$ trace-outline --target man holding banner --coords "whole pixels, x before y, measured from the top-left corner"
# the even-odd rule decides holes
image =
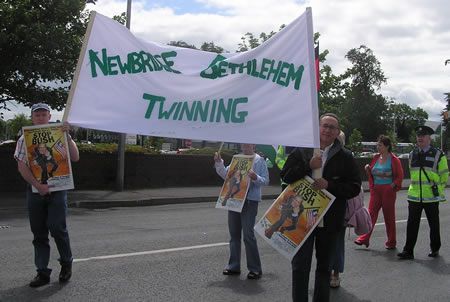
[[[50,283],[50,275],[52,270],[48,267],[50,255],[50,248],[48,236],[49,231],[54,239],[58,249],[60,257],[61,270],[59,276],[59,281],[62,283],[68,282],[72,274],[72,261],[73,261],[69,237],[66,224],[67,200],[67,190],[51,191],[51,186],[47,183],[48,177],[46,167],[45,168],[45,177],[39,181],[30,168],[31,163],[27,160],[26,142],[25,137],[23,134],[17,142],[16,149],[14,155],[18,165],[18,170],[22,177],[28,184],[26,192],[26,196],[30,225],[33,236],[33,241],[35,256],[35,263],[37,270],[37,276],[29,283],[30,287],[39,287]],[[31,111],[31,119],[34,126],[43,125],[47,125],[51,117],[49,105],[42,103],[37,103],[32,106]],[[70,159],[75,162],[79,160],[79,151],[74,141],[68,135],[68,150],[70,155]],[[44,150],[40,151],[46,153],[45,166],[53,160],[53,165],[56,164],[43,144]],[[64,123],[61,131],[68,132],[70,127],[68,123]],[[37,193],[33,193],[31,186],[37,189]],[[57,170],[54,166],[52,171]]]
[[[312,187],[317,190],[324,189],[337,197],[325,215],[323,220],[308,238],[292,260],[292,289],[293,301],[308,301],[308,285],[312,259],[313,248],[315,244],[317,262],[313,301],[329,301],[330,281],[330,258],[335,248],[338,232],[343,224],[347,200],[359,194],[361,184],[361,180],[358,168],[350,151],[344,149],[337,138],[340,131],[338,116],[329,112],[320,117],[320,143],[321,155],[312,157],[308,150],[296,148],[289,156],[280,174],[285,183],[292,183],[310,173],[312,170],[322,168],[323,172],[322,177],[315,180]]]

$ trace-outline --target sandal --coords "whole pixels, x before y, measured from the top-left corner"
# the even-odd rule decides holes
[[[340,287],[340,278],[335,276],[331,276],[330,285],[331,288],[336,288]]]

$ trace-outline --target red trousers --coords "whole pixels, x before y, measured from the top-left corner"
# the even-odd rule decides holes
[[[368,244],[373,230],[377,220],[380,209],[382,209],[385,223],[387,237],[387,241],[385,243],[385,247],[391,248],[396,246],[396,234],[395,211],[396,192],[394,190],[388,183],[387,185],[374,185],[374,188],[370,192],[370,198],[368,210],[370,214],[372,222],[372,229],[369,233],[359,236],[357,240]]]

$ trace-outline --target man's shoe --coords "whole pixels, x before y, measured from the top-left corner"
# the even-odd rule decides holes
[[[260,279],[262,277],[262,273],[258,272],[254,272],[250,271],[247,276],[247,279],[256,280]]]
[[[42,286],[48,284],[50,281],[50,277],[48,276],[46,276],[40,273],[38,273],[36,277],[29,283],[29,286],[34,288]]]
[[[61,269],[59,276],[59,282],[63,283],[68,282],[72,275],[72,263],[68,263],[66,264],[62,264]]]
[[[430,257],[434,258],[439,256],[439,251],[430,251],[430,254],[429,252],[428,257]]]
[[[414,259],[414,255],[412,253],[405,251],[402,252],[397,254],[398,257],[402,260],[410,260]]]
[[[223,275],[229,275],[227,276],[234,275],[240,275],[241,272],[240,271],[225,269],[223,271]]]

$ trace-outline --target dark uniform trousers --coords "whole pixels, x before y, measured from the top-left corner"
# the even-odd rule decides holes
[[[407,236],[404,251],[410,252],[412,255],[417,240],[420,222],[421,218],[422,210],[424,210],[427,218],[430,229],[430,247],[431,251],[439,251],[441,244],[440,235],[439,212],[439,202],[424,203],[422,202],[413,202],[409,201],[408,208]]]

